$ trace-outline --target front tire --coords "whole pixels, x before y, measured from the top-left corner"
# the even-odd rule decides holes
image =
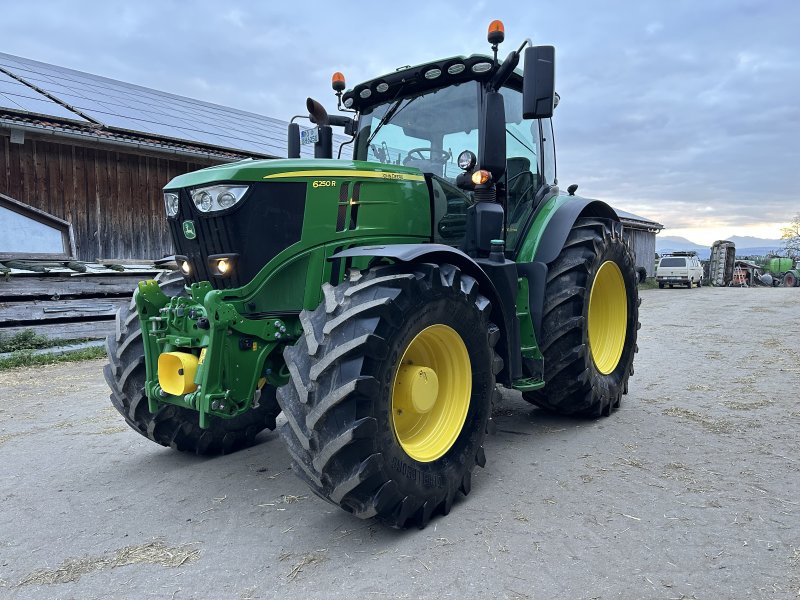
[[[544,377],[546,384],[542,390],[524,393],[523,397],[534,404],[560,414],[584,417],[595,417],[609,414],[620,405],[622,395],[628,392],[628,379],[633,373],[633,362],[637,341],[639,299],[633,255],[622,235],[621,224],[603,219],[581,218],[574,225],[559,256],[549,266],[546,286],[540,347],[544,357]]]
[[[289,450],[295,471],[316,494],[360,518],[375,517],[393,527],[424,526],[436,512],[448,514],[458,493],[469,494],[474,465],[485,465],[483,444],[495,391],[495,375],[503,366],[493,349],[499,337],[499,329],[489,321],[490,301],[479,293],[477,281],[451,265],[413,264],[381,267],[336,287],[323,285],[325,299],[315,311],[300,313],[305,336],[283,353],[291,375],[290,383],[278,390],[278,400],[288,421],[278,428]],[[436,389],[428,387],[435,378]]]
[[[113,405],[120,413],[131,428],[146,438],[163,446],[200,455],[215,455],[229,453],[252,444],[256,435],[265,429],[275,429],[275,421],[280,409],[275,398],[275,388],[268,385],[263,388],[258,407],[231,419],[210,416],[208,429],[200,429],[198,412],[172,405],[164,405],[154,414],[150,412],[144,388],[146,374],[142,333],[134,299],[127,306],[123,306],[117,313],[115,334],[108,336],[106,346],[109,362],[104,369],[104,376],[112,392],[110,398]],[[184,294],[183,277],[173,278],[160,283],[161,290],[169,297]]]

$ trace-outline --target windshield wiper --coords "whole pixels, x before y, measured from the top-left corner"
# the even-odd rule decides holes
[[[369,147],[371,143],[382,126],[392,117],[403,100],[403,98],[398,98],[390,108],[386,111],[367,141],[366,146]]]
[[[412,98],[398,98],[395,102],[386,112],[367,141],[367,147],[368,147],[377,134],[381,127],[388,122],[391,118],[395,116],[415,100],[421,97],[421,94]],[[401,108],[400,106],[404,99],[408,101]]]

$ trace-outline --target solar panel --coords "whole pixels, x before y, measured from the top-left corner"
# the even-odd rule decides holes
[[[52,116],[86,122],[83,118],[22,83],[10,77],[4,73],[0,71],[0,107],[18,111],[23,111],[45,116]]]
[[[286,122],[253,113],[176,95],[36,61],[0,53],[0,66],[38,87],[89,117],[110,128],[260,154],[286,156]],[[83,120],[79,116],[28,87],[0,73],[0,106],[79,120]],[[302,146],[302,156],[313,156],[313,146]],[[335,134],[334,141],[335,152],[344,138]]]
[[[92,118],[107,126],[121,129],[265,154],[284,155],[286,146],[286,124],[279,120],[150,89],[60,67],[0,53],[0,65],[67,103]],[[60,116],[66,116],[63,109],[52,109]]]

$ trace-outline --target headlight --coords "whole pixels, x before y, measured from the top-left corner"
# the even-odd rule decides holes
[[[173,193],[164,193],[164,201],[167,215],[170,217],[173,217],[177,215],[179,208],[179,198],[177,194]]]
[[[189,192],[195,205],[202,212],[209,212],[223,210],[230,208],[240,201],[248,189],[247,185],[217,185],[207,187],[197,188]]]
[[[220,254],[216,255],[212,255],[208,257],[208,265],[211,274],[216,277],[227,277],[231,276],[235,267],[236,261],[239,255],[237,254]]]

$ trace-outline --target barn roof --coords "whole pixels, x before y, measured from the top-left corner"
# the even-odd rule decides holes
[[[646,218],[619,209],[615,209],[615,211],[620,218],[623,225],[629,228],[634,229],[656,230],[656,232],[663,229],[664,225]]]
[[[258,157],[282,157],[286,155],[287,122],[278,119],[223,106],[7,54],[0,52],[0,125],[25,125],[47,130],[108,140],[131,140],[154,148],[192,150],[222,158],[249,156]],[[311,147],[304,147],[305,152],[312,153]]]

